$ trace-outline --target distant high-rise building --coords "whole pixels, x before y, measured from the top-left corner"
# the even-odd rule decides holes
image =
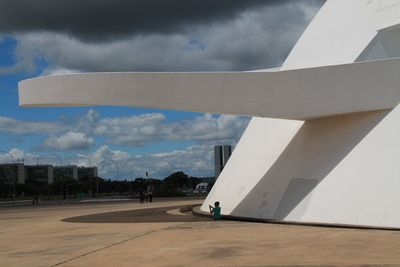
[[[25,173],[24,164],[22,163],[14,163],[12,164],[0,164],[0,179],[2,179],[5,183],[10,184],[24,184],[25,182]]]
[[[71,178],[75,180],[78,180],[78,167],[73,165],[69,165],[71,166],[54,166],[54,179],[57,181],[62,179]]]
[[[36,165],[32,166],[25,166],[25,175],[26,179],[24,180],[33,180],[37,182],[51,184],[54,182],[54,178],[53,167],[52,165]]]
[[[222,171],[228,161],[229,158],[232,152],[231,146],[227,145],[223,145],[219,146],[215,146],[214,148],[214,152],[215,172],[215,178],[219,178],[218,177]]]
[[[78,177],[79,179],[86,178],[91,178],[98,177],[98,168],[96,167],[78,167]]]

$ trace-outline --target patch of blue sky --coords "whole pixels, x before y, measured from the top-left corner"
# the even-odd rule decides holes
[[[202,51],[206,49],[207,47],[207,45],[199,39],[197,38],[190,38],[185,48],[185,52],[193,52],[201,50]]]
[[[17,45],[17,40],[14,38],[8,36],[4,36],[6,37],[0,38],[0,67],[9,67],[14,65],[18,62],[17,61],[15,54],[15,50]],[[35,65],[35,69],[36,70],[31,73],[24,73],[24,71],[23,71],[14,75],[20,75],[27,76],[24,78],[32,77],[36,76],[42,73],[44,69],[46,69],[49,65],[43,57],[36,57],[34,60]]]
[[[85,114],[90,110],[93,109],[100,113],[100,118],[112,118],[121,117],[138,116],[147,113],[162,113],[165,117],[164,123],[168,123],[193,118],[201,115],[200,113],[165,110],[140,108],[112,106],[76,107],[19,107],[18,98],[18,91],[12,92],[8,90],[0,90],[1,107],[0,112],[0,116],[10,116],[15,119],[22,120],[51,121],[62,121],[62,117],[66,120],[74,119]],[[2,79],[0,77],[0,84]]]
[[[16,60],[14,55],[14,51],[17,44],[17,41],[13,38],[6,36],[1,38],[0,39],[0,67],[2,67],[11,66],[15,64]]]
[[[42,57],[37,57],[34,59],[35,67],[36,67],[35,76],[41,75],[44,71],[45,70],[50,66],[48,62]]]
[[[131,107],[111,106],[98,106],[96,107],[75,108],[80,112],[84,113],[91,109],[98,111],[101,115],[101,117],[120,117],[137,116],[142,114],[151,113],[160,113],[164,114],[166,118],[165,118],[164,122],[168,123],[170,122],[193,118],[201,115],[201,113],[191,112],[186,112],[171,110],[152,109],[146,108]]]
[[[32,113],[32,112],[25,109],[20,109],[18,101],[18,82],[24,79],[31,78],[37,76],[47,65],[42,59],[38,59],[36,63],[38,67],[34,73],[27,73],[23,71],[18,72],[14,73],[4,74],[0,74],[0,116],[7,116],[18,119],[24,119],[35,118]],[[0,67],[10,67],[16,64],[14,52],[17,42],[14,38],[8,37],[3,37],[0,41]]]
[[[109,145],[112,149],[126,152],[132,155],[144,155],[157,153],[170,152],[176,150],[184,150],[188,147],[196,144],[196,142],[192,141],[161,141],[157,142],[157,141],[153,142],[153,141],[143,146],[139,146],[131,147],[124,145]]]
[[[42,141],[43,139],[43,135],[39,134],[20,134],[4,133],[0,133],[0,150],[3,150],[8,151],[16,147],[27,152],[32,152],[36,149],[33,149],[34,146],[38,146]]]
[[[25,78],[26,76],[22,74],[18,73],[18,74],[0,75],[0,105],[1,103],[0,114],[2,116],[11,115],[15,116],[19,114],[18,99],[18,92],[17,87],[18,81]]]

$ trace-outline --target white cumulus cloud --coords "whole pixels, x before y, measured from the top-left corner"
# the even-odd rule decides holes
[[[66,133],[59,136],[51,136],[44,140],[42,147],[45,148],[60,150],[82,150],[90,148],[90,146],[94,144],[94,142],[95,142],[93,138],[88,136],[84,133],[78,132],[74,132],[70,131]]]
[[[139,155],[131,154],[118,150],[114,150],[107,145],[103,145],[92,153],[82,154],[70,159],[70,163],[81,166],[98,165],[100,176],[113,179],[117,179],[119,174],[119,179],[130,179],[132,171],[133,178],[143,177],[146,171],[150,172],[150,177],[163,178],[176,171],[183,171],[188,174],[194,176],[214,176],[213,155],[213,145],[194,145],[182,150],[176,150],[168,152]]]
[[[12,118],[8,117],[0,116],[0,132],[6,133],[17,134],[21,134],[44,133],[53,133],[60,132],[67,129],[67,126],[60,123],[54,122],[32,121],[27,121],[19,120]]]
[[[115,144],[131,146],[144,146],[151,142],[164,141],[177,141],[181,140],[194,141],[202,143],[234,143],[242,134],[249,121],[249,118],[229,115],[217,115],[205,114],[189,119],[173,122],[166,122],[166,117],[160,113],[153,113],[149,114],[137,115],[127,117],[105,118],[99,120],[91,133],[98,136],[107,136],[107,144]]]

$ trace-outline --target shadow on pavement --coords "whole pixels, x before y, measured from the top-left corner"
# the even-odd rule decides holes
[[[206,221],[210,221],[213,219],[202,217],[194,216],[191,211],[184,214],[187,215],[175,215],[167,213],[167,211],[178,209],[184,209],[188,206],[174,206],[158,208],[152,208],[133,210],[129,210],[112,212],[100,213],[88,215],[66,218],[60,221],[66,222],[77,223],[150,223],[173,222],[193,222]]]

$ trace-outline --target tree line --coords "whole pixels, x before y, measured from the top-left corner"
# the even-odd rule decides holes
[[[85,177],[78,180],[67,178],[56,179],[53,184],[49,184],[30,179],[26,179],[25,184],[13,184],[8,181],[0,179],[0,198],[5,199],[12,199],[15,191],[15,198],[24,198],[39,197],[43,199],[63,199],[97,197],[118,196],[137,197],[140,190],[145,191],[150,185],[153,189],[153,197],[179,197],[191,194],[198,184],[204,182],[204,178],[192,177],[182,172],[175,172],[162,180],[150,178],[148,179],[140,177],[133,180],[111,180],[98,177]],[[213,178],[206,178],[211,189]]]

